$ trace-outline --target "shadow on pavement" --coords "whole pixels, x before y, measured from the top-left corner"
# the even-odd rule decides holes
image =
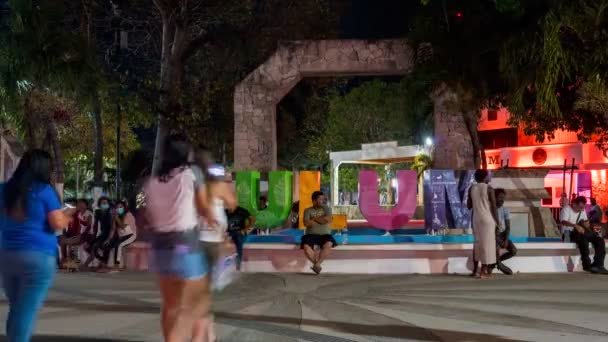
[[[131,304],[127,305],[123,304],[111,304],[93,303],[71,302],[63,300],[47,300],[45,303],[45,307],[50,308],[55,308],[70,309],[86,311],[116,312],[127,313],[147,313],[160,314],[160,306],[155,304],[141,304],[135,305]],[[44,312],[40,315],[44,316]],[[3,304],[1,300],[0,304]]]
[[[279,316],[253,315],[224,312],[216,312],[217,322],[228,324],[238,328],[242,323],[242,329],[253,323],[269,325],[290,325],[299,331],[301,326],[313,326],[344,333],[361,336],[369,336],[416,340],[421,341],[442,341],[459,342],[472,341],[495,342],[515,342],[515,340],[494,335],[481,333],[474,333],[437,329],[430,329],[403,324],[385,324],[375,325],[334,321],[316,320]],[[136,305],[107,304],[70,302],[58,300],[45,302],[47,307],[62,308],[69,308],[78,310],[98,312],[117,312],[159,314],[159,306],[154,304]],[[36,342],[76,342],[80,341],[101,342],[109,342],[130,341],[121,339],[101,339],[78,337],[45,335],[47,336],[35,336],[31,341]],[[6,341],[6,337],[0,335],[0,342]]]
[[[517,342],[515,340],[494,335],[479,333],[473,333],[436,329],[430,329],[407,325],[371,325],[343,322],[304,319],[276,316],[237,314],[221,312],[216,312],[216,316],[221,324],[225,320],[263,322],[267,323],[301,325],[321,327],[340,332],[361,336],[385,337],[403,339],[411,339],[421,341],[442,341],[459,342],[472,341],[495,342]]]
[[[32,338],[31,342],[128,342],[145,342],[142,340],[134,340],[114,339],[102,338],[82,337],[72,336],[50,335],[37,335]],[[4,342],[7,341],[6,336],[0,336],[0,342]]]

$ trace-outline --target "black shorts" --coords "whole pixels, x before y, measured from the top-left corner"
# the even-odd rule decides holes
[[[336,242],[332,235],[328,234],[323,235],[311,234],[307,234],[303,236],[302,235],[300,247],[302,250],[306,244],[312,248],[316,246],[322,247],[325,243],[330,242],[332,243],[332,248],[337,246]]]

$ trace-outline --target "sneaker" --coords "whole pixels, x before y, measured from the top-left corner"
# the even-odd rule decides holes
[[[592,266],[591,268],[590,266],[589,272],[595,274],[608,274],[608,270],[607,270],[602,266]]]
[[[508,267],[504,264],[502,263],[498,263],[497,267],[503,274],[508,275],[512,275],[513,273],[513,271]]]
[[[316,264],[311,267],[311,270],[318,275],[318,273],[319,275],[322,269],[320,265]]]

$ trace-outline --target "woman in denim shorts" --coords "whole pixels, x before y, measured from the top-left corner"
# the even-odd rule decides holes
[[[198,242],[198,217],[203,216],[213,223],[213,214],[209,209],[207,192],[200,168],[190,165],[189,160],[192,150],[190,143],[183,136],[169,136],[165,141],[158,175],[148,180],[144,186],[145,201],[144,214],[148,236],[152,250],[150,263],[152,272],[157,273],[162,301],[161,323],[165,342],[181,342],[190,338],[194,341],[205,340],[208,333],[195,323],[198,318],[207,315],[210,309],[210,291],[207,277],[209,266],[205,259]]]

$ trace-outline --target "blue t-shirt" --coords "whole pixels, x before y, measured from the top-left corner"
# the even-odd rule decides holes
[[[55,210],[61,209],[61,205],[58,194],[49,184],[38,183],[34,185],[27,202],[27,218],[23,221],[16,221],[9,217],[4,210],[0,211],[1,247],[7,250],[33,250],[55,255],[57,254],[57,239],[54,231],[50,226],[47,220],[48,213]],[[4,193],[5,185],[0,183],[0,207],[4,209]]]

